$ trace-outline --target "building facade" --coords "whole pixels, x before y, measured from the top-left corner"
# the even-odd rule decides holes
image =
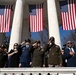
[[[26,38],[30,38],[29,25],[29,17],[28,19],[29,14],[29,10],[28,5],[31,4],[36,4],[43,3],[44,17],[44,27],[46,27],[47,28],[49,33],[49,37],[54,36],[56,41],[56,45],[57,43],[60,47],[61,45],[60,37],[59,28],[60,19],[59,12],[60,14],[59,10],[60,12],[59,7],[59,0],[0,0],[0,4],[4,4],[3,5],[9,4],[13,5],[13,9],[12,7],[13,11],[13,14],[11,27],[12,29],[10,39],[9,50],[12,48],[14,43],[20,43]]]

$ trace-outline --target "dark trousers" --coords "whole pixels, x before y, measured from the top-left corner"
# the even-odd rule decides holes
[[[21,67],[31,67],[29,63],[27,63],[21,62]]]

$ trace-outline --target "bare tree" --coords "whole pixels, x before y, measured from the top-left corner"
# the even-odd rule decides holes
[[[44,46],[48,41],[48,30],[46,29],[43,30],[45,31],[39,32],[41,44]]]
[[[68,36],[64,36],[62,41],[64,45],[68,40],[75,42],[76,44],[76,33],[74,31],[70,31],[70,34]]]

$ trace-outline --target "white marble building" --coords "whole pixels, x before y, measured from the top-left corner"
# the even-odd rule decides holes
[[[59,15],[60,11],[59,6],[59,0],[0,0],[0,4],[2,5],[6,4],[5,5],[9,4],[13,5],[13,14],[11,26],[12,30],[10,38],[10,40],[9,51],[11,49],[14,43],[20,43],[26,38],[30,38],[29,25],[29,20],[28,16],[29,14],[29,10],[28,5],[30,4],[34,4],[43,3],[44,15],[44,25],[48,30],[49,34],[49,38],[50,36],[54,36],[56,40],[56,44],[60,45],[61,46],[60,36],[59,29],[60,18]]]
[[[22,41],[26,38],[30,38],[29,26],[28,13],[29,15],[28,6],[30,4],[43,3],[44,13],[44,24],[47,29],[48,29],[49,33],[49,37],[52,36],[54,36],[56,40],[56,44],[60,45],[61,46],[60,36],[59,31],[60,18],[59,13],[60,13],[59,6],[59,0],[0,0],[0,4],[2,5],[6,4],[5,5],[9,4],[13,5],[13,14],[11,26],[12,30],[10,40],[10,45],[9,50],[12,48],[13,44],[17,42],[17,43],[21,43],[21,41]],[[7,68],[4,68],[0,69],[0,75],[76,75],[76,68],[11,68],[5,69]]]

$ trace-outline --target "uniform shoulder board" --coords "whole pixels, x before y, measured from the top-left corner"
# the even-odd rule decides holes
[[[41,51],[44,51],[44,49],[41,49]]]
[[[43,46],[41,46],[39,47],[43,48]]]
[[[58,44],[57,46],[56,44],[56,48],[59,48]]]
[[[41,51],[44,51],[43,47],[41,45]]]

